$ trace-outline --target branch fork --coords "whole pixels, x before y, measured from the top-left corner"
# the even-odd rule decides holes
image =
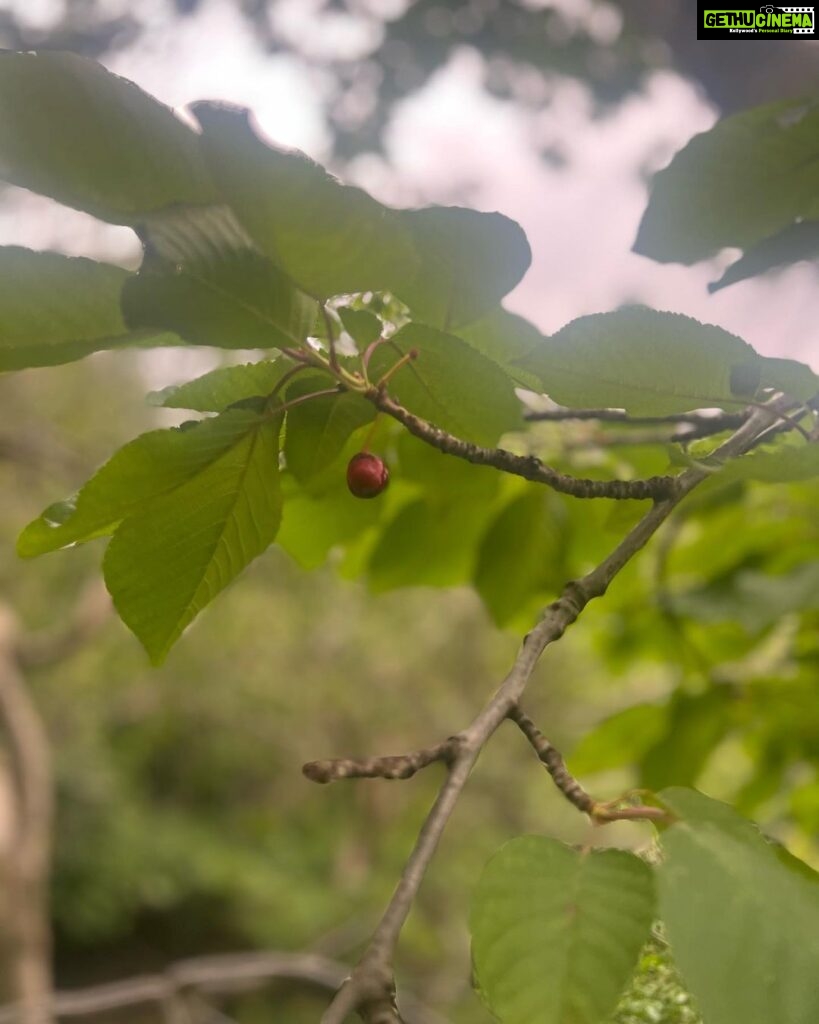
[[[503,721],[509,718],[521,729],[563,795],[598,824],[616,820],[668,820],[663,809],[630,804],[628,796],[609,802],[596,802],[570,774],[561,756],[518,705],[545,648],[562,636],[591,600],[602,596],[618,573],[640,551],[688,493],[710,475],[710,469],[751,450],[772,425],[781,423],[793,406],[793,400],[778,394],[763,406],[751,408],[736,431],[712,453],[707,469],[695,464],[667,482],[655,497],[651,508],[597,567],[565,587],[560,597],[548,607],[539,623],[526,635],[507,677],[471,723],[455,737],[415,753],[382,758],[312,762],[304,767],[307,777],[320,782],[359,777],[409,778],[423,767],[441,760],[447,764],[447,774],[417,838],[392,897],[364,953],[323,1016],[320,1024],[341,1024],[356,1010],[365,1024],[402,1024],[395,1002],[392,962],[399,937],[442,835],[480,753]],[[440,450],[482,464],[495,464],[499,452],[471,446],[420,420],[375,388],[366,395],[384,412],[399,420],[414,434]],[[543,474],[550,478],[555,471],[543,466]],[[520,459],[510,453],[500,453],[505,458]]]

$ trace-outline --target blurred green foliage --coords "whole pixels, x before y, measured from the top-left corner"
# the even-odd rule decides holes
[[[438,782],[435,768],[404,784],[376,782],[314,787],[299,774],[302,762],[316,757],[411,750],[463,725],[500,679],[534,610],[550,599],[560,581],[536,574],[506,617],[513,630],[497,632],[472,589],[417,586],[371,596],[362,584],[342,581],[328,568],[307,574],[275,548],[194,625],[160,671],[150,670],[135,640],[115,621],[72,659],[31,676],[55,746],[60,801],[53,898],[59,982],[77,985],[159,967],[175,956],[245,948],[318,949],[343,959],[354,956],[386,899]],[[689,782],[735,803],[806,860],[817,863],[819,713],[814,696],[819,644],[815,588],[795,585],[819,561],[819,486],[815,481],[780,485],[734,483],[693,497],[654,545],[616,580],[605,602],[596,602],[541,666],[527,705],[597,797],[615,796],[628,786]],[[68,616],[83,582],[98,572],[99,542],[22,565],[13,553],[14,534],[57,492],[70,492],[117,444],[174,413],[141,406],[143,372],[153,358],[152,380],[169,357],[104,353],[78,364],[3,378],[1,586],[29,628],[52,627]],[[465,915],[468,896],[489,854],[511,835],[541,831],[575,843],[589,839],[588,827],[553,791],[538,764],[510,727],[487,752],[444,840],[405,936],[401,983],[458,1024],[485,1019],[470,988]],[[663,449],[604,444],[615,433],[595,424],[540,424],[533,435],[537,450],[563,469],[640,475],[663,468]],[[561,579],[590,565],[610,548],[639,509],[548,495],[562,530]],[[652,952],[622,1005],[618,1021],[688,1022],[692,1013],[662,954]],[[263,1019],[271,998],[293,1024],[314,1020],[322,999],[281,985],[232,1009],[244,1023]],[[452,466],[454,492],[485,501],[481,469]],[[649,840],[648,827],[619,825],[597,834],[596,841],[639,846]],[[501,515],[542,493],[538,487],[511,480]],[[413,452],[395,494],[431,469]],[[372,577],[378,591],[414,581],[387,577],[383,568]],[[439,583],[470,577],[454,572]]]

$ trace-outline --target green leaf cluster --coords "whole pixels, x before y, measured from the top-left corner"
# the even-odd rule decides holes
[[[680,315],[636,307],[580,318],[548,338],[499,304],[526,272],[532,254],[521,228],[501,215],[450,207],[396,210],[336,178],[303,155],[265,142],[245,110],[204,101],[192,107],[198,131],[131,84],[86,59],[60,53],[4,53],[0,62],[0,176],[138,233],[145,253],[137,274],[85,260],[9,247],[0,251],[0,369],[62,363],[101,349],[170,344],[281,351],[279,358],[228,366],[150,397],[155,404],[205,414],[200,424],[143,436],[116,454],[72,499],[52,505],[22,533],[19,550],[28,556],[113,534],[104,569],[119,612],[158,661],[201,608],[276,538],[305,567],[334,558],[344,574],[367,576],[373,588],[473,583],[497,624],[521,620],[584,564],[580,539],[616,531],[638,511],[627,506],[608,520],[543,491],[431,452],[419,457],[418,442],[377,419],[372,399],[379,388],[432,427],[486,448],[502,443],[575,471],[564,450],[529,429],[522,416],[521,389],[544,393],[552,402],[581,409],[616,408],[635,416],[662,417],[708,406],[737,411],[777,388],[806,403],[819,391],[819,378],[804,364],[761,357],[739,337]],[[805,479],[815,473],[815,445],[788,443],[738,459],[712,485],[719,490],[746,479]],[[343,487],[343,462],[362,446],[373,446],[391,462],[393,486],[374,508],[355,507]],[[791,159],[797,142],[809,156],[813,107],[776,111],[789,124],[788,145],[772,146],[770,161]],[[641,460],[612,458],[585,473],[639,476]],[[667,470],[667,447],[661,443],[643,461],[653,475]],[[652,205],[660,203],[666,187],[660,175]],[[653,237],[651,206],[641,237]],[[731,125],[713,132],[735,141]]]
[[[547,837],[525,836],[510,841],[489,861],[475,890],[471,919],[473,960],[479,994],[503,1024],[603,1024],[608,1021],[649,937],[655,916],[664,923],[674,960],[706,1020],[718,1024],[781,1022],[785,1024],[809,1024],[819,1012],[819,992],[814,984],[812,967],[819,952],[819,876],[766,840],[751,823],[727,806],[695,791],[675,788],[659,794],[672,822],[660,832],[661,857],[654,868],[634,854],[616,850],[575,850]]]
[[[662,262],[694,263],[729,247],[738,247],[744,252],[711,287],[712,291],[772,269],[819,256],[819,148],[817,141],[819,109],[815,96],[778,101],[726,117],[710,130],[694,137],[653,180],[649,204],[644,214],[634,247],[635,251]]]

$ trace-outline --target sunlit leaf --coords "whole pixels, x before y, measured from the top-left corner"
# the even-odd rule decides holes
[[[314,569],[324,564],[330,552],[338,546],[344,545],[357,538],[381,519],[384,514],[383,502],[358,500],[351,495],[342,480],[336,487],[324,490],[315,497],[300,491],[287,496],[284,506],[282,523],[276,542],[304,569]]]
[[[294,367],[294,363],[282,357],[274,360],[262,360],[252,363],[220,367],[191,381],[178,385],[169,386],[148,396],[149,403],[163,407],[193,410],[205,412],[220,412],[235,403],[255,397],[268,395],[285,374]]]
[[[761,376],[761,360],[748,343],[716,326],[706,325],[684,315],[660,312],[643,307],[631,307],[608,313],[580,317],[546,340],[532,354],[518,361],[524,368],[538,374],[543,389],[556,403],[577,408],[620,407],[635,415],[662,415],[704,407],[735,408],[756,392]]]
[[[343,307],[338,310],[338,314],[345,329],[355,341],[362,352],[382,335],[383,324],[377,316],[367,310]]]
[[[819,475],[819,443],[780,446],[777,450],[754,452],[731,461],[721,470],[714,482],[723,483],[739,480],[756,480],[770,483],[807,480]]]
[[[544,488],[531,487],[501,510],[480,539],[473,583],[497,625],[507,625],[532,597],[546,591],[559,589],[566,579],[566,525],[563,520],[563,505]]]
[[[536,351],[545,340],[543,334],[532,324],[523,318],[498,307],[480,319],[458,328],[455,333],[506,370],[513,379],[522,386],[535,390],[541,389],[537,376],[523,369],[519,361]]]
[[[431,500],[419,499],[403,506],[392,520],[385,525],[367,566],[367,580],[374,592],[405,586],[452,586],[468,582],[472,574],[478,541],[491,507],[476,506],[468,497],[460,500],[454,496],[447,500]]]
[[[120,295],[123,285],[133,276],[118,267],[82,258],[72,258],[55,253],[34,251],[14,246],[0,247],[0,371],[59,364],[79,359],[95,351],[139,344],[157,345],[179,343],[179,338],[154,330],[131,331],[124,322],[120,309]]]
[[[122,304],[125,321],[134,328],[163,328],[172,330],[190,343],[238,349],[299,346],[311,331],[316,315],[316,303],[297,289],[282,271],[249,246],[253,245],[238,232],[222,208],[182,208],[152,218],[145,232],[151,246],[139,274],[131,276],[123,289]]]
[[[137,224],[145,214],[175,203],[207,203],[217,199],[193,132],[168,109],[127,80],[112,74],[95,62],[68,52],[24,53],[6,51],[0,52],[0,177],[116,224]]]
[[[284,448],[287,467],[300,482],[307,481],[329,466],[341,453],[350,435],[357,429],[375,417],[375,407],[360,395],[350,392],[325,395],[302,402],[287,411],[287,425]],[[288,403],[332,386],[332,379],[326,376],[310,375],[298,377],[287,389],[285,398]]]
[[[280,523],[282,503],[279,480],[278,451],[279,420],[265,419],[243,433],[234,444],[174,489],[158,496],[128,518],[118,528],[106,551],[104,562],[105,580],[120,616],[142,642],[154,663],[161,663],[184,629],[215,596],[274,540]]]
[[[30,557],[110,533],[124,518],[135,513],[148,502],[178,487],[198,474],[238,443],[259,421],[258,414],[248,410],[232,410],[217,418],[186,424],[178,428],[155,430],[142,435],[125,445],[68,501],[52,506],[25,528],[18,541],[18,553],[25,557]]]
[[[694,137],[653,180],[649,203],[641,223],[634,250],[662,262],[694,263],[730,246],[749,250],[801,220],[819,219],[819,104],[813,99],[790,99],[778,101],[724,118],[710,130]]]
[[[520,405],[515,397],[511,380],[498,365],[460,339],[421,325],[410,324],[400,330],[389,341],[376,349],[370,362],[370,377],[375,381],[388,372],[397,361],[414,349],[418,357],[389,378],[388,392],[416,415],[467,440],[482,444],[493,444],[504,433],[521,425]]]
[[[399,214],[412,236],[419,259],[416,274],[395,282],[393,289],[410,308],[417,319],[446,330],[468,323],[489,312],[523,277],[531,262],[531,252],[525,234],[517,223],[498,213],[484,213],[458,207],[431,207]]]
[[[221,191],[245,229],[262,251],[308,293],[321,298],[343,293],[390,289],[393,283],[413,273],[417,258],[411,238],[394,213],[359,189],[343,185],[303,154],[277,148],[263,141],[251,125],[247,110],[203,102],[192,108],[203,129],[202,147],[209,167]]]

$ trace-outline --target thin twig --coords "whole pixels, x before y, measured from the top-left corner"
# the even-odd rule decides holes
[[[138,976],[124,980],[71,991],[52,993],[50,1009],[56,1019],[92,1016],[146,1003],[161,1003],[190,991],[203,995],[232,995],[254,990],[274,981],[284,980],[299,982],[325,990],[334,991],[342,984],[349,969],[337,961],[312,953],[259,952],[207,956],[182,960],[170,964],[163,973]],[[447,1024],[444,1019],[409,997],[403,1006],[407,1024]],[[20,1024],[20,1012],[17,1006],[0,1007],[0,1024]]]
[[[270,411],[270,415],[274,417],[295,407],[318,398],[338,395],[340,392],[339,386],[323,389],[296,397],[280,405],[273,406]]]
[[[283,391],[284,387],[297,375],[306,369],[310,368],[310,364],[305,362],[299,362],[294,366],[287,370],[281,378],[277,381],[275,385],[266,397],[269,400],[273,398],[278,394]]]
[[[403,424],[410,433],[446,454],[461,458],[473,464],[489,466],[534,482],[542,483],[559,492],[582,498],[641,499],[663,500],[675,494],[678,477],[658,476],[640,480],[596,480],[576,478],[559,472],[534,456],[521,456],[500,448],[486,448],[460,439],[416,416],[378,388],[370,388],[364,395],[379,409]]]
[[[577,409],[558,407],[553,409],[539,410],[527,410],[524,414],[524,419],[535,422],[540,421],[560,422],[573,420],[580,421],[591,420],[639,425],[687,424],[707,430],[706,436],[731,429],[737,429],[748,417],[748,411],[736,412],[708,413],[695,411],[684,413],[650,416],[635,416],[618,409]]]
[[[596,802],[569,772],[562,756],[519,706],[514,706],[508,713],[507,717],[519,727],[550,775],[558,789],[572,805],[585,814],[592,816]]]
[[[562,756],[519,706],[514,706],[506,716],[518,726],[549,773],[557,788],[571,804],[598,824],[621,820],[665,820],[669,815],[660,807],[637,805],[626,805],[626,798],[605,802],[595,800],[570,773]]]
[[[356,778],[408,779],[422,769],[435,762],[451,763],[456,750],[456,742],[451,738],[430,747],[399,755],[381,756],[359,759],[348,758],[312,761],[305,764],[302,770],[304,775],[312,781],[322,784],[343,779]]]
[[[560,638],[591,600],[602,596],[618,573],[639,552],[685,496],[711,474],[708,468],[693,465],[677,478],[674,496],[656,502],[602,563],[581,578],[566,585],[560,597],[547,608],[542,619],[525,638],[515,662],[499,689],[469,726],[455,737],[459,747],[436,799],[423,824],[392,897],[360,961],[323,1015],[321,1024],[343,1024],[349,1014],[357,1010],[365,1022],[378,1019],[368,1009],[375,1006],[386,1009],[391,1003],[394,984],[392,963],[398,939],[439,842],[480,752],[506,717],[516,707],[545,648]],[[779,395],[764,408],[754,410],[736,432],[713,453],[710,462],[714,466],[745,452],[762,430],[783,411],[791,408],[793,403]],[[380,1014],[384,1024],[394,1024],[400,1017]]]
[[[648,428],[641,429],[635,428],[619,430],[615,432],[595,431],[564,443],[564,449],[569,450],[593,446],[600,447],[617,447],[666,444],[672,443],[686,445],[696,440],[710,437],[736,427],[699,425],[684,423],[677,426],[671,431]],[[738,423],[742,423],[742,418],[737,417]]]
[[[281,349],[282,353],[292,359],[300,363],[307,365],[314,365],[310,353],[307,349],[300,349],[289,347]]]

